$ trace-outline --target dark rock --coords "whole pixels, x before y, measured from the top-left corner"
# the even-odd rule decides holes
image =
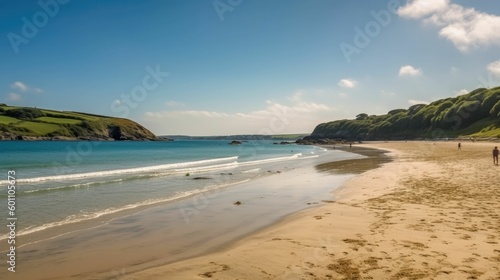
[[[232,141],[228,144],[233,145],[239,145],[243,143],[240,141],[232,140],[234,141]]]
[[[233,204],[238,206],[242,204],[240,201],[237,201],[234,203]]]
[[[194,177],[193,180],[206,180],[211,179],[213,178],[207,177]]]

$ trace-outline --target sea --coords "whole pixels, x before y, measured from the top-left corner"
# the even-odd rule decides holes
[[[5,220],[10,216],[7,210],[8,196],[8,173],[14,174],[16,190],[15,195],[15,216],[19,218],[17,225],[17,235],[21,236],[71,224],[116,216],[125,211],[181,200],[201,193],[229,187],[261,177],[283,172],[305,165],[310,165],[312,161],[333,152],[320,147],[296,145],[281,145],[266,140],[246,141],[239,145],[231,145],[225,140],[180,140],[174,141],[135,142],[125,141],[0,141],[0,199],[5,205],[0,212],[0,219]],[[338,151],[332,156],[336,159],[353,158],[352,154]],[[8,235],[4,231],[0,236],[0,240],[6,239]]]

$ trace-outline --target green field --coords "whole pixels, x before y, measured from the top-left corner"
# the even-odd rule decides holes
[[[47,123],[64,124],[78,124],[82,122],[81,120],[66,118],[45,117],[44,117],[40,117],[36,119]]]
[[[49,137],[90,138],[110,139],[119,140],[157,140],[156,136],[151,132],[136,122],[127,119],[70,111],[60,111],[31,107],[23,107],[0,105],[0,138],[12,138],[12,136],[45,137]]]
[[[14,109],[19,107],[11,106],[0,106],[0,108],[3,108],[5,110]]]
[[[27,121],[23,121],[15,125],[15,127],[21,127],[26,128],[40,135],[45,135],[49,133],[54,132],[60,129],[60,126],[56,124],[52,124],[36,122]]]
[[[103,118],[107,118],[108,117],[102,116],[102,117],[90,115],[83,113],[72,112],[64,111],[57,111],[44,109],[40,111],[44,112],[43,113],[51,115],[56,116],[59,118],[76,118],[85,120],[92,121],[98,120]]]
[[[19,122],[19,120],[15,118],[7,116],[1,115],[0,116],[0,124],[10,124]]]

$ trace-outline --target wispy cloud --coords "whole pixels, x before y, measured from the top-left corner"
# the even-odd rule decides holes
[[[183,107],[186,105],[180,102],[174,101],[169,101],[165,103],[166,106],[171,107]]]
[[[28,87],[28,86],[21,82],[17,81],[15,82],[10,85],[11,87],[12,88],[17,89],[24,92],[25,91],[27,91]]]
[[[167,111],[151,112],[147,112],[144,114],[148,117],[153,118],[165,119],[172,118],[177,118],[185,116],[194,117],[211,118],[215,118],[228,117],[231,115],[221,112],[210,111],[200,110],[175,110],[173,111]]]
[[[299,90],[297,91],[288,98],[288,100],[292,101],[293,102],[301,102],[303,98],[304,94],[305,93],[301,90]]]
[[[402,77],[407,76],[414,77],[422,75],[422,71],[419,67],[418,69],[410,65],[404,65],[406,66],[402,66],[399,71],[399,76]]]
[[[496,61],[491,63],[487,65],[487,70],[493,75],[500,77],[500,60],[498,60]]]
[[[451,3],[451,0],[413,0],[398,9],[398,16],[414,19],[422,19],[425,23],[440,27],[439,35],[444,38],[452,42],[456,48],[462,52],[467,52],[472,48],[476,48],[481,46],[500,45],[500,16],[486,13],[478,11],[473,8],[466,8],[460,5]]]
[[[469,90],[465,89],[461,89],[461,90],[455,92],[455,96],[458,96],[463,95],[469,93]]]
[[[393,92],[390,92],[385,90],[381,90],[380,94],[384,97],[389,98],[394,97],[397,95]]]
[[[8,95],[8,99],[11,101],[18,101],[22,99],[21,95],[16,93],[9,93]]]
[[[410,99],[412,100],[408,100],[409,104],[413,105],[422,104],[426,104],[426,105],[430,103],[431,102],[419,100]]]
[[[343,92],[340,93],[338,93],[338,96],[342,98],[347,98],[348,96],[349,95]]]
[[[406,5],[399,8],[398,11],[398,15],[404,17],[416,19],[431,15],[435,13],[444,11],[449,4],[449,0],[415,0],[413,1],[409,1]]]
[[[43,91],[42,89],[34,87],[31,87],[24,83],[20,81],[16,81],[10,85],[11,88],[16,89],[22,92],[27,92],[42,93]]]
[[[346,78],[339,81],[338,85],[343,88],[352,88],[356,87],[357,83],[357,81],[353,79]]]
[[[158,128],[164,130],[172,130],[174,134],[181,133],[185,133],[189,130],[192,131],[193,125],[197,126],[200,134],[213,133],[223,134],[228,133],[248,133],[251,131],[261,134],[276,134],[288,132],[299,132],[310,131],[314,126],[330,117],[324,117],[337,110],[329,105],[307,101],[304,92],[298,91],[287,98],[287,102],[283,103],[270,100],[266,101],[264,107],[260,110],[246,112],[242,111],[235,113],[231,113],[220,111],[190,110],[167,110],[156,112],[149,112],[145,113],[145,122],[152,126],[165,127],[164,124],[169,123],[168,128]]]

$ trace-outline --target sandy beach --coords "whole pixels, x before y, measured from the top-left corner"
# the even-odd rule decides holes
[[[459,151],[456,142],[391,142],[362,144],[363,146],[387,150],[393,160],[378,168],[367,171],[351,179],[315,208],[305,210],[291,216],[270,227],[249,236],[220,251],[127,275],[127,279],[464,279],[500,279],[500,196],[499,177],[500,167],[493,165],[491,151],[496,144],[463,142]],[[346,162],[350,167],[356,169],[356,163]],[[336,169],[342,170],[341,162]]]

